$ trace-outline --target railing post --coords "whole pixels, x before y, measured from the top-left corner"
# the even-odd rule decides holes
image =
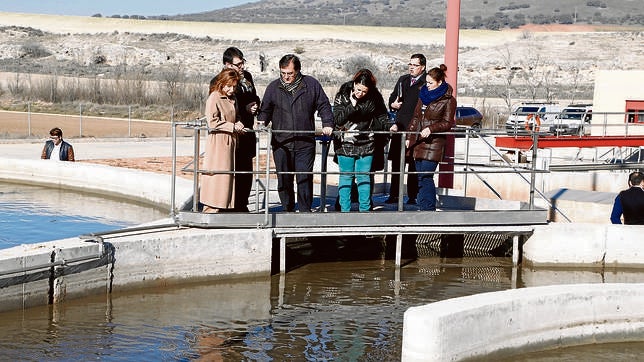
[[[30,137],[32,133],[31,130],[31,102],[28,102],[28,137]]]
[[[199,162],[200,140],[200,125],[194,128],[194,140],[193,161],[194,165],[193,182],[193,203],[192,212],[198,212],[199,196]]]
[[[465,158],[465,170],[463,178],[463,197],[467,196],[467,192],[468,172],[469,172],[468,167],[469,162],[470,140],[470,133],[472,129],[470,128],[469,127],[466,131],[465,141],[466,143]]]
[[[532,134],[533,144],[532,157],[531,164],[532,162],[531,168],[532,172],[531,173],[530,183],[529,204],[530,210],[534,209],[534,199],[536,171],[536,167],[538,148],[538,132],[533,131]]]
[[[398,198],[398,211],[403,211],[404,206],[404,188],[405,182],[404,182],[406,159],[406,146],[405,144],[406,136],[404,132],[400,132],[400,146],[399,173]]]
[[[79,138],[82,138],[82,104],[79,104]]]
[[[176,125],[173,120],[171,129],[172,143],[172,159],[171,190],[171,200],[170,215],[173,220],[175,220],[176,214],[176,206],[175,202],[176,188],[176,147],[177,149],[176,142]]]
[[[322,134],[321,139],[322,150],[321,155],[321,178],[320,203],[320,212],[326,212],[326,198],[327,176],[327,162],[329,150],[329,144],[330,138]]]
[[[264,225],[268,225],[270,220],[269,221],[270,214],[269,216],[270,196],[270,162],[272,133],[272,129],[268,127],[267,138],[267,144],[266,163],[265,167],[266,187],[265,196],[264,194],[265,202],[265,209],[264,213],[265,215]],[[276,176],[279,177],[279,175]]]

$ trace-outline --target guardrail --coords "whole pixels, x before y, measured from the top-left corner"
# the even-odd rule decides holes
[[[457,162],[455,158],[445,159],[440,165],[449,164],[463,168],[448,171],[438,170],[434,174],[462,174],[466,179],[469,174],[474,175],[501,200],[500,194],[491,185],[480,177],[486,174],[512,174],[519,175],[524,182],[530,187],[530,209],[534,209],[534,194],[538,194],[547,204],[556,209],[542,191],[536,189],[534,179],[536,174],[549,172],[550,171],[537,169],[535,163],[529,168],[513,164],[505,159],[496,148],[479,135],[488,135],[496,132],[469,128],[459,128],[443,134],[466,137],[466,149],[463,163]],[[289,131],[277,131],[265,126],[251,131],[257,133],[256,154],[254,171],[240,171],[236,173],[252,173],[255,177],[254,189],[255,193],[255,208],[251,213],[263,213],[268,224],[269,215],[271,211],[269,194],[277,194],[275,177],[278,173],[271,165],[271,153],[270,140],[275,133],[284,132],[293,133]],[[200,169],[198,161],[202,155],[200,149],[201,140],[208,131],[204,117],[189,121],[173,123],[172,142],[172,170],[173,194],[178,167],[176,161],[176,146],[177,128],[188,129],[192,131],[194,145],[193,160],[182,168],[183,172],[193,173],[194,196],[191,211],[198,212],[199,208],[199,175],[205,173],[232,173]],[[297,131],[300,133],[318,136],[317,140],[321,146],[319,170],[314,170],[310,172],[287,172],[291,174],[309,174],[318,175],[320,179],[320,194],[314,195],[322,200],[319,212],[327,212],[326,203],[327,176],[340,175],[340,171],[329,171],[327,167],[329,156],[331,137],[321,137],[321,130],[317,131]],[[473,139],[479,139],[503,160],[503,165],[479,164],[469,162],[469,146]],[[369,172],[372,176],[377,177],[385,183],[394,173],[388,169],[388,162],[385,162],[385,167],[383,171]],[[405,160],[403,147],[400,157],[401,162],[399,175],[402,180],[419,172],[406,172],[404,165]],[[403,194],[404,190],[401,186],[399,190],[397,211],[404,211],[404,201]],[[403,140],[409,132],[369,132],[386,134],[392,137],[399,137]],[[177,213],[176,206],[172,205],[171,214],[176,217]],[[386,147],[384,156],[387,161],[388,151]],[[559,210],[565,219],[569,219]],[[335,135],[342,131],[334,131]],[[537,159],[535,153],[532,159]],[[526,178],[525,174],[531,175]]]

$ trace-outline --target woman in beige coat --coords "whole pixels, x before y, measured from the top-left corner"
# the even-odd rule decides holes
[[[237,134],[243,132],[244,127],[236,111],[234,92],[240,78],[238,73],[232,69],[224,69],[211,81],[210,92],[205,109],[209,131],[205,148],[205,154],[202,168],[204,172],[201,176],[200,202],[204,204],[203,212],[210,213],[216,213],[223,209],[232,209],[234,205],[234,174],[229,172],[235,171],[235,151],[237,140]]]

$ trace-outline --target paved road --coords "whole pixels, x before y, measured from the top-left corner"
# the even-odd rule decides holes
[[[168,157],[172,156],[172,142],[171,138],[130,138],[126,139],[66,139],[74,148],[76,160],[84,160],[114,158],[155,157]],[[27,159],[40,158],[41,152],[44,144],[44,140],[0,140],[0,155],[8,158]],[[181,138],[177,140],[177,156],[187,156],[193,154],[193,145],[192,138],[188,137],[186,138]]]

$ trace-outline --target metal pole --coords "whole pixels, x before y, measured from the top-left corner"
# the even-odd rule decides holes
[[[535,175],[537,158],[538,144],[538,135],[537,131],[532,133],[533,143],[532,158],[531,163],[532,161],[531,170],[532,168],[530,182],[529,205],[530,209],[534,209],[534,201],[535,183],[536,173]]]
[[[466,144],[465,157],[466,170],[467,170],[467,166],[469,163],[470,138],[470,134],[471,128],[466,130],[466,136],[465,140]],[[464,172],[463,183],[463,189],[464,191],[463,196],[467,196],[467,188],[468,176],[468,172]]]
[[[447,83],[451,85],[453,89],[453,96],[457,98],[458,83],[457,85],[458,75],[459,33],[460,27],[460,16],[461,0],[447,0],[446,19],[445,46],[444,62],[448,69],[446,76]],[[444,159],[449,161],[440,165],[440,172],[438,178],[438,186],[444,188],[453,188],[454,178],[454,164],[453,160],[455,152],[455,137],[452,135],[446,135],[447,140],[444,151]]]
[[[198,211],[199,197],[199,185],[198,181],[199,173],[199,160],[200,138],[200,128],[198,125],[194,130],[194,139],[193,162],[194,167],[193,180],[193,206],[192,211],[194,212]]]
[[[323,135],[321,139],[322,150],[321,155],[321,180],[320,203],[320,212],[326,212],[326,197],[327,175],[327,162],[329,150],[329,137]]]
[[[82,104],[79,104],[79,138],[82,137]]]
[[[171,186],[171,207],[170,214],[171,218],[175,219],[176,215],[175,195],[176,193],[176,134],[176,125],[172,122],[171,134],[172,138],[172,163]]]
[[[259,191],[260,181],[259,177],[260,163],[260,137],[261,133],[255,131],[255,155],[256,153],[255,161],[255,166],[253,176],[255,180],[254,184],[255,198],[255,212],[259,212]]]
[[[267,145],[266,162],[265,169],[266,185],[266,189],[264,197],[265,197],[264,225],[268,225],[269,221],[270,193],[270,164],[272,132],[272,128],[268,128],[267,139]],[[279,177],[279,174],[276,175]]]
[[[398,211],[403,211],[404,205],[403,207],[404,201],[403,197],[404,193],[404,187],[405,183],[404,181],[406,160],[405,159],[406,150],[405,139],[405,133],[400,132],[400,151],[399,158],[400,156],[399,165],[399,173],[398,198]]]
[[[32,132],[31,131],[31,102],[28,102],[28,136],[31,136]]]
[[[131,116],[131,106],[132,105],[128,106],[128,137],[131,137],[131,121],[132,123]],[[173,126],[173,130],[174,132],[174,128]]]
[[[286,259],[285,261],[286,255],[286,237],[281,237],[280,240],[280,246],[279,250],[280,254],[280,272],[281,274],[286,272]]]
[[[396,267],[400,267],[401,265],[401,260],[402,240],[402,234],[397,234],[396,239],[396,246],[395,265]]]

